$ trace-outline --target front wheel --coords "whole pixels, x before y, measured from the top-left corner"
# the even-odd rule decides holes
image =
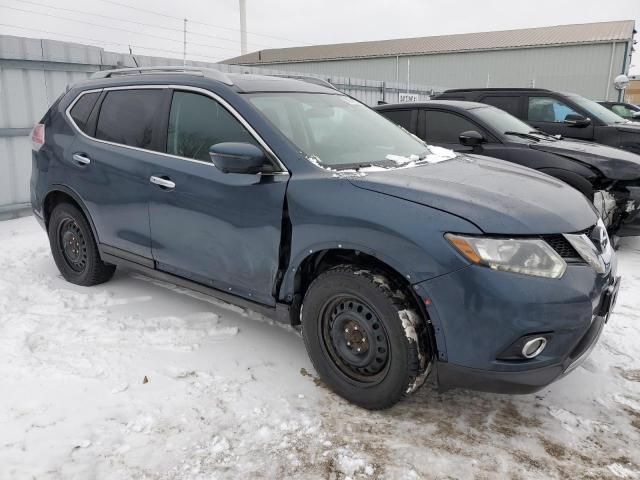
[[[87,220],[81,211],[75,206],[68,203],[60,203],[52,211],[48,227],[48,233],[52,254],[59,270],[66,280],[77,285],[88,286],[99,284],[107,281],[113,276],[116,266],[105,264],[100,257],[97,245]]]
[[[382,409],[392,406],[405,395],[414,392],[422,383],[430,360],[420,335],[422,328],[422,320],[402,290],[392,288],[392,282],[381,273],[350,266],[337,266],[323,273],[314,280],[305,295],[302,311],[303,336],[308,353],[316,370],[324,382],[338,394],[357,405],[370,409]]]

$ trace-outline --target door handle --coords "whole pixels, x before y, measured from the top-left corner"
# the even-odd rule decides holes
[[[161,187],[168,189],[174,189],[177,185],[172,181],[168,179],[156,176],[151,176],[149,180],[152,183]]]
[[[91,161],[89,157],[88,157],[84,154],[78,153],[74,153],[72,156],[73,160],[80,164],[84,165],[88,165]]]

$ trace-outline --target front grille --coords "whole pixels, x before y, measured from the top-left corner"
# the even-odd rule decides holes
[[[583,261],[582,257],[578,253],[575,249],[566,239],[562,234],[556,234],[554,235],[543,235],[542,238],[564,259],[576,261]],[[583,234],[590,235],[593,229],[593,227],[574,233],[578,235]]]
[[[561,235],[550,235],[542,237],[562,258],[567,259],[580,259],[581,257],[571,244]]]

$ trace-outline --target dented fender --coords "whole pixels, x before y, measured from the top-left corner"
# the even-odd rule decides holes
[[[331,180],[313,178],[298,180],[290,183],[287,192],[288,213],[291,224],[291,234],[288,264],[283,276],[279,292],[280,301],[289,302],[293,299],[295,274],[306,258],[322,250],[337,249],[355,250],[375,257],[401,275],[411,284],[420,282],[461,268],[469,264],[460,256],[455,254],[444,238],[446,232],[453,231],[474,234],[482,233],[475,225],[454,215],[391,196],[358,188],[352,185],[347,179],[335,178]]]

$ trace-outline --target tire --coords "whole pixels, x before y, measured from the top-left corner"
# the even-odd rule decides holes
[[[49,222],[48,233],[51,250],[55,262],[62,275],[68,282],[83,286],[90,286],[103,283],[111,279],[116,269],[114,265],[105,264],[101,259],[92,231],[83,213],[74,205],[67,203],[60,203],[53,209]]]
[[[308,354],[320,378],[336,393],[351,402],[364,408],[374,410],[387,408],[395,404],[405,395],[412,393],[424,382],[428,369],[429,358],[423,336],[424,323],[402,290],[392,287],[393,283],[382,273],[346,265],[332,268],[318,276],[309,287],[304,298],[301,319],[303,336]]]

